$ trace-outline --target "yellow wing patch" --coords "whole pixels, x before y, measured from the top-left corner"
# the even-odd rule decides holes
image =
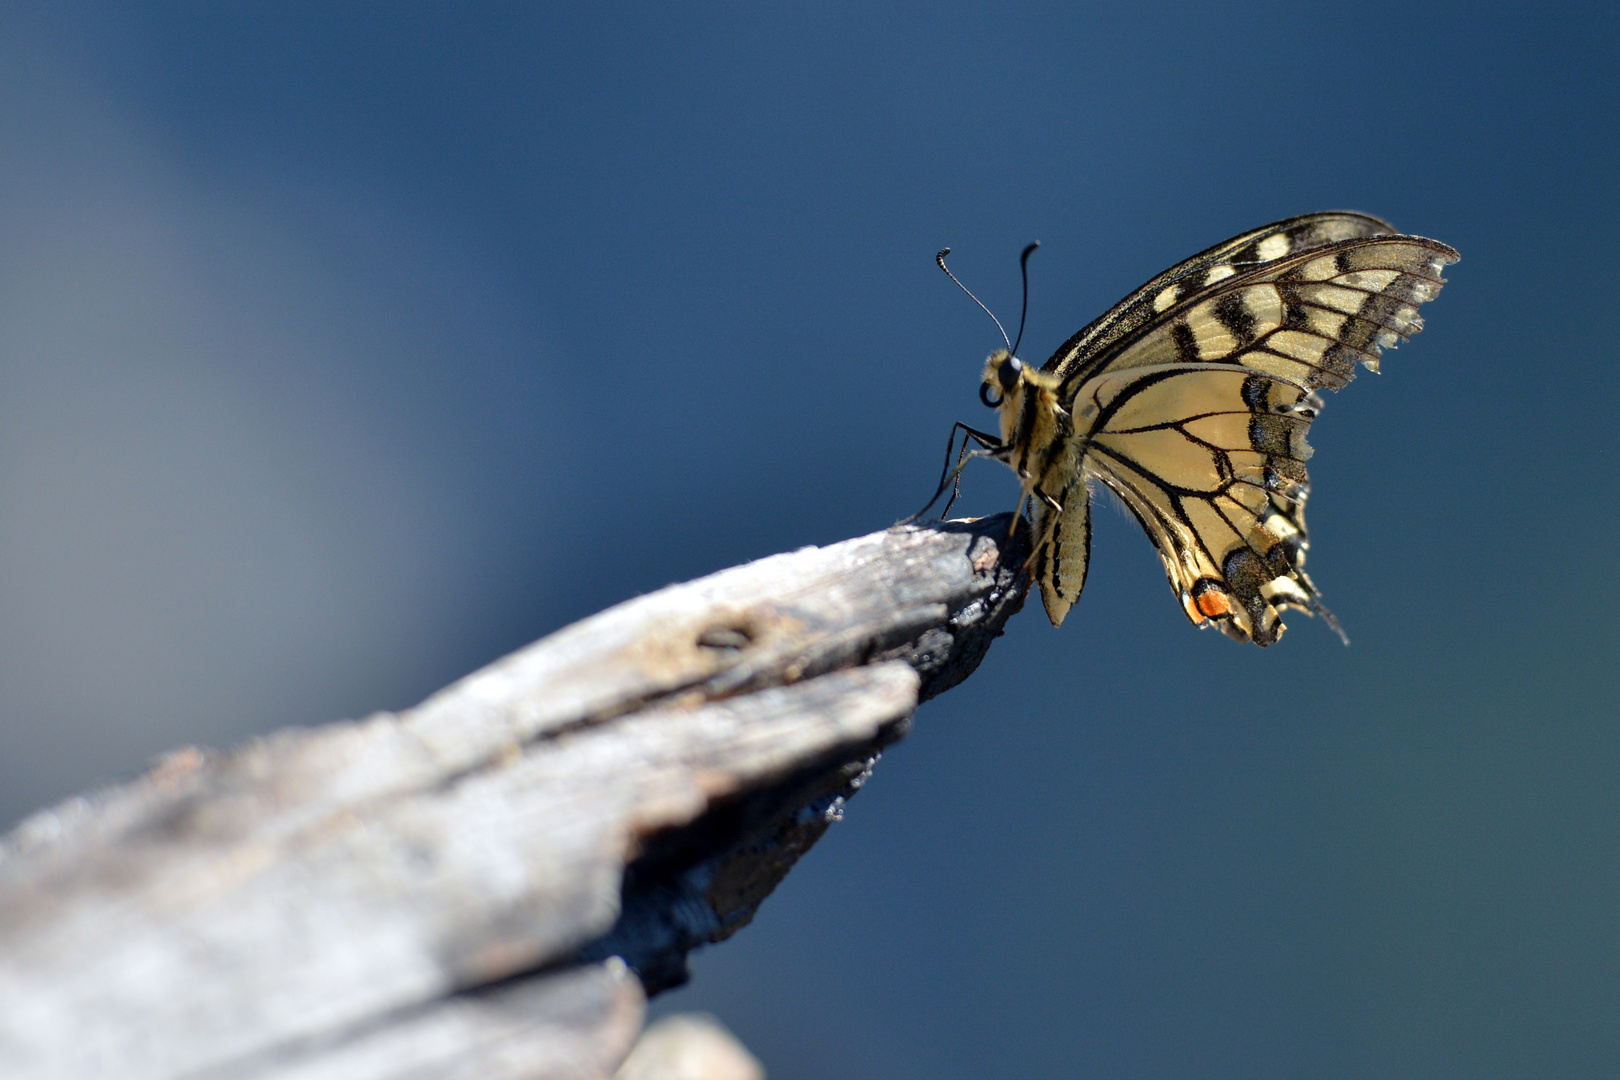
[[[1214,246],[1154,277],[1069,339],[1042,368],[1066,380],[1085,377],[1100,371],[1113,346],[1165,311],[1234,275],[1219,272],[1213,281],[1208,278],[1212,268],[1225,267],[1239,275],[1288,256],[1319,249],[1334,243],[1397,232],[1389,223],[1367,214],[1337,211],[1300,216],[1257,228]]]
[[[1162,308],[1153,322],[1117,342],[1104,363],[1088,362],[1075,368],[1089,376],[1098,372],[1176,363],[1236,363],[1295,381],[1310,389],[1338,389],[1352,379],[1356,363],[1377,371],[1382,349],[1393,347],[1423,329],[1416,307],[1439,293],[1443,264],[1456,260],[1456,253],[1444,244],[1412,237],[1390,236],[1340,242],[1319,253],[1308,252],[1277,260]],[[1065,380],[1071,391],[1078,379]]]
[[[1171,584],[1190,620],[1200,624],[1214,620],[1233,637],[1268,645],[1281,634],[1280,608],[1324,611],[1303,568],[1306,544],[1302,513],[1307,484],[1304,463],[1311,453],[1305,437],[1320,402],[1301,386],[1241,368],[1181,364],[1108,373],[1087,385],[1100,417],[1088,443],[1085,467],[1124,500],[1158,546]]]

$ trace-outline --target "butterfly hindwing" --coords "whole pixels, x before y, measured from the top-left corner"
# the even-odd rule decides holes
[[[1303,504],[1309,487],[1304,464],[1311,452],[1305,437],[1320,402],[1298,384],[1238,367],[1168,365],[1106,374],[1091,381],[1076,409],[1095,420],[1086,456],[1086,469],[1122,498],[1158,547],[1171,583],[1190,619],[1199,624],[1214,619],[1234,637],[1268,645],[1281,633],[1280,608],[1321,610],[1312,584],[1304,574]]]
[[[1232,637],[1268,645],[1282,633],[1279,611],[1290,607],[1327,614],[1302,566],[1307,546],[1303,507],[1309,491],[1306,434],[1321,405],[1316,390],[1345,386],[1358,363],[1377,371],[1380,354],[1423,328],[1416,308],[1440,292],[1442,267],[1458,254],[1438,241],[1394,234],[1385,223],[1359,215],[1327,214],[1294,219],[1230,240],[1154,279],[1064,346],[1042,370],[1058,376],[1056,399],[1068,414],[1083,473],[1098,478],[1125,502],[1159,548],[1169,579],[1190,619],[1201,626],[1213,620]],[[1079,592],[1049,584],[1038,574],[1053,622],[1060,621]],[[1038,529],[1038,542],[1066,531],[1059,521]]]

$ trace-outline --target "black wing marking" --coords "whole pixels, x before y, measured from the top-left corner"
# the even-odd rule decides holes
[[[1354,212],[1332,211],[1299,216],[1256,228],[1214,246],[1157,275],[1066,341],[1041,368],[1067,378],[1096,368],[1088,361],[1161,313],[1167,296],[1172,300],[1186,299],[1238,272],[1334,242],[1397,232],[1392,225],[1378,218]]]
[[[1309,484],[1304,463],[1311,453],[1305,437],[1320,404],[1316,396],[1294,382],[1236,367],[1202,365],[1172,365],[1111,372],[1088,383],[1086,404],[1098,419],[1086,453],[1086,470],[1122,497],[1158,547],[1170,582],[1190,620],[1201,625],[1213,620],[1230,636],[1267,646],[1282,634],[1280,610],[1291,607],[1328,615],[1303,567],[1307,542],[1302,515]]]
[[[1380,355],[1422,329],[1417,307],[1438,295],[1444,283],[1440,270],[1459,256],[1447,245],[1419,237],[1387,235],[1340,242],[1280,260],[1231,277],[1167,305],[1156,317],[1077,367],[1058,392],[1060,401],[1071,399],[1087,377],[1127,368],[1179,363],[1234,363],[1294,380],[1311,389],[1338,389],[1351,380],[1357,362],[1377,371]]]

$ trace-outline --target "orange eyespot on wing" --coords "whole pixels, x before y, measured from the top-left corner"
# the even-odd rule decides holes
[[[1268,646],[1283,633],[1280,611],[1290,607],[1328,616],[1304,570],[1305,537],[1303,507],[1309,488],[1303,460],[1311,453],[1304,436],[1320,407],[1319,399],[1298,385],[1234,365],[1166,365],[1106,374],[1088,383],[1088,400],[1097,407],[1098,422],[1091,432],[1084,466],[1126,502],[1160,550],[1171,585],[1191,622],[1215,625],[1230,637]]]
[[[1207,618],[1216,618],[1231,614],[1231,608],[1222,592],[1212,586],[1203,590],[1197,595],[1195,603],[1199,611]]]

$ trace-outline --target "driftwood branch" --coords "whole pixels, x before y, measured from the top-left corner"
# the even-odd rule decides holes
[[[735,933],[863,783],[883,747],[904,734],[916,703],[965,679],[1023,599],[1026,539],[1006,515],[977,522],[901,528],[770,558],[638,598],[556,633],[457,682],[409,711],[273,735],[229,753],[178,750],[134,782],[36,814],[0,843],[0,1076],[170,1078],[602,1077],[617,1069],[641,1025],[645,996],[684,981],[688,950]]]

